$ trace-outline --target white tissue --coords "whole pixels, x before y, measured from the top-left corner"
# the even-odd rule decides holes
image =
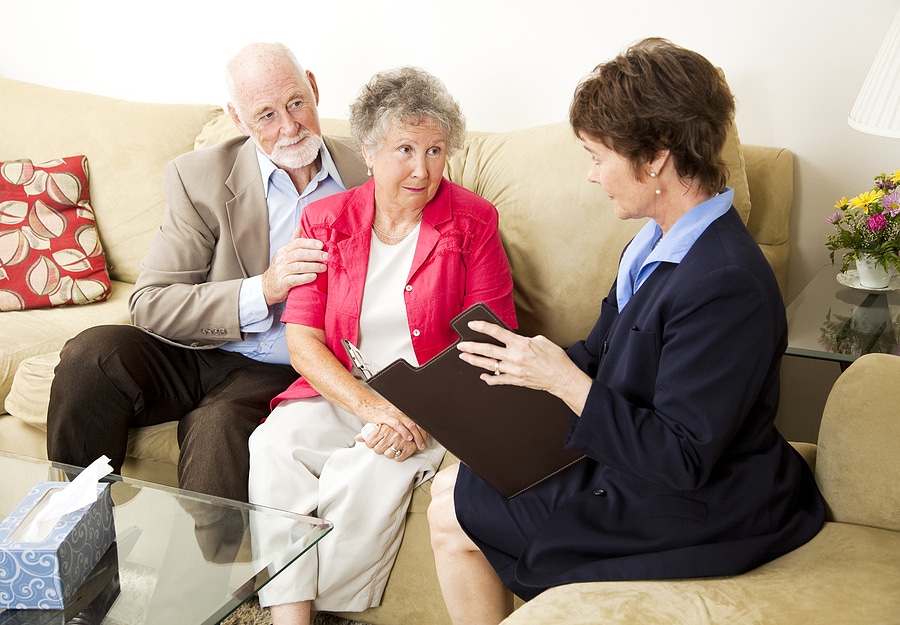
[[[377,431],[380,425],[373,423],[366,423],[362,428],[360,432],[360,436],[362,437],[362,442],[369,443],[369,437]]]
[[[46,501],[25,532],[24,541],[29,542],[38,542],[44,539],[53,529],[64,515],[82,508],[96,501],[98,495],[96,486],[100,479],[112,472],[109,457],[103,455],[86,468],[65,487],[53,493]]]

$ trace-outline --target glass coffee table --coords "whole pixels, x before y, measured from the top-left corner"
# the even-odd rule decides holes
[[[886,289],[865,289],[858,284],[858,274],[853,270],[841,275],[839,266],[824,266],[786,309],[789,329],[787,355],[839,362],[844,368],[861,355],[869,353],[886,353],[900,355],[900,277],[894,275]]]
[[[309,550],[333,528],[328,521],[110,475],[117,540],[86,583],[97,587],[66,610],[0,610],[0,625],[74,624],[109,625],[169,625],[180,623],[199,625],[218,624],[276,575]],[[79,472],[78,468],[0,451],[0,519],[5,518],[38,481],[68,481]],[[251,526],[263,525],[284,539],[251,545]]]

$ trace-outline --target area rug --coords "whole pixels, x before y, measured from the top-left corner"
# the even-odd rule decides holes
[[[272,625],[272,621],[268,610],[261,608],[257,598],[253,597],[241,606],[238,609],[222,622],[222,625]],[[364,625],[366,624],[346,619],[325,613],[319,613],[316,617],[313,625]]]

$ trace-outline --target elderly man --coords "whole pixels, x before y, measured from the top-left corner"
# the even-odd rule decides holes
[[[295,238],[302,209],[310,202],[363,183],[367,171],[351,139],[322,138],[317,110],[318,90],[314,75],[301,67],[289,49],[280,44],[254,43],[241,50],[227,65],[228,112],[244,136],[207,149],[181,155],[169,164],[163,177],[167,212],[143,263],[129,307],[134,326],[100,326],[84,331],[64,345],[52,387],[48,415],[48,453],[50,459],[84,467],[102,454],[110,456],[115,473],[122,470],[129,428],[178,421],[180,452],[178,475],[180,487],[246,502],[249,464],[248,437],[269,411],[269,400],[290,385],[297,375],[290,364],[280,316],[289,288],[314,280],[324,268],[320,242]]]

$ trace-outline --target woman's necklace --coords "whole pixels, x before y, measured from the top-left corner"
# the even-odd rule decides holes
[[[387,239],[396,240],[401,240],[407,237],[418,225],[418,223],[414,224],[409,230],[401,235],[392,235],[382,231],[373,222],[372,227],[376,234]]]

